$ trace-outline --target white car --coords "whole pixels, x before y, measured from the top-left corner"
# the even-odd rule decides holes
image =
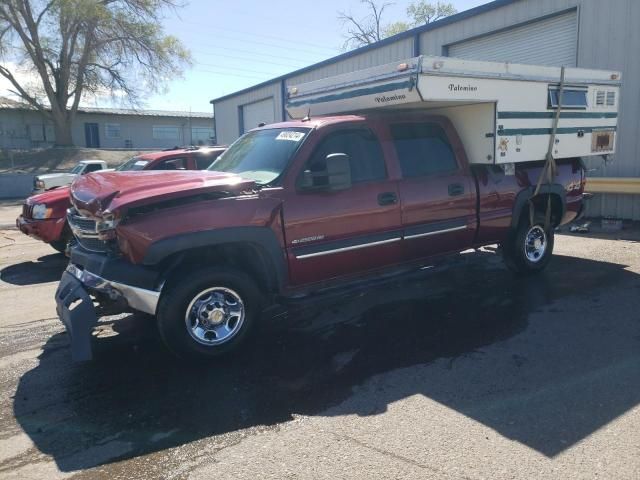
[[[77,176],[93,172],[109,170],[105,161],[99,160],[81,160],[71,171],[67,172],[55,173],[39,175],[34,178],[34,192],[37,193],[64,186],[70,185]]]

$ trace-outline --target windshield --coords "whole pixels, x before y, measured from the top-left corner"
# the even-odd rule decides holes
[[[134,157],[117,167],[115,171],[134,171],[143,170],[149,162],[146,160],[141,160],[140,157]]]
[[[84,164],[78,164],[72,169],[70,173],[76,174],[80,174],[83,170],[85,166]]]
[[[269,129],[252,131],[242,136],[235,142],[214,162],[209,166],[208,170],[235,173],[262,185],[270,183],[282,174],[296,150],[300,146],[310,130],[309,128],[293,128]]]

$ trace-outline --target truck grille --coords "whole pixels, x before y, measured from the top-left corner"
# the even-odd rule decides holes
[[[108,251],[108,246],[107,242],[99,239],[96,227],[96,221],[92,218],[81,216],[74,210],[69,210],[67,214],[67,218],[72,231],[79,245],[85,249],[94,252],[99,252],[103,253]]]
[[[25,219],[30,219],[32,218],[33,210],[33,205],[29,205],[25,203],[22,208],[22,214]]]
[[[96,221],[90,218],[81,216],[76,214],[70,214],[69,219],[70,223],[71,223],[76,227],[84,232],[95,234],[96,232]]]
[[[85,249],[94,252],[98,252],[102,253],[107,252],[108,248],[106,242],[101,240],[96,237],[88,237],[80,238],[76,237],[79,244]]]

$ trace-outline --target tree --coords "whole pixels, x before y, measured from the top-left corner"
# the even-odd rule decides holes
[[[390,2],[379,3],[374,0],[359,0],[370,13],[358,20],[353,14],[342,11],[338,12],[338,17],[348,29],[345,35],[346,40],[343,46],[346,49],[355,48],[374,43],[384,38],[392,36],[420,25],[430,23],[458,12],[451,3],[437,1],[435,5],[425,0],[417,0],[410,3],[406,10],[409,21],[397,21],[390,24],[384,24],[382,18],[385,9],[394,4]]]
[[[438,1],[435,5],[422,0],[411,3],[407,9],[407,15],[413,19],[413,25],[416,26],[423,24],[427,24],[457,13],[457,11],[451,3],[446,3]]]
[[[180,74],[179,67],[190,63],[190,54],[175,37],[165,34],[160,24],[163,9],[180,7],[176,0],[1,0],[0,5],[0,74],[8,80],[13,88],[12,92],[40,112],[53,123],[57,145],[72,145],[71,126],[82,98],[100,95],[109,95],[120,98],[130,105],[139,106],[142,98],[149,93],[161,90],[167,79]],[[38,80],[32,85],[17,74],[17,68],[10,68],[10,62]]]
[[[393,3],[387,2],[379,4],[374,0],[360,0],[360,3],[365,5],[369,12],[365,17],[358,20],[351,13],[347,13],[343,11],[338,12],[338,19],[342,21],[347,28],[346,38],[344,48],[354,47],[355,48],[369,44],[375,43],[383,38],[383,34],[381,20],[385,9]]]
[[[383,28],[383,39],[403,32],[409,30],[412,26],[409,22],[403,21],[397,21],[388,25]]]

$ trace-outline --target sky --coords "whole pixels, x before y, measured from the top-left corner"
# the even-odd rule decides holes
[[[305,0],[294,2],[290,0],[191,0],[188,6],[167,17],[164,22],[166,31],[178,37],[192,53],[194,64],[181,78],[169,82],[166,93],[149,98],[146,107],[156,109],[187,110],[209,112],[211,99],[236,91],[343,53],[344,29],[337,17],[337,11],[344,10],[363,15],[365,11],[358,0]],[[385,13],[389,22],[405,19],[408,0],[397,0]],[[488,0],[452,0],[459,12],[488,2]]]
[[[345,28],[337,17],[339,11],[345,11],[359,18],[367,14],[359,0],[235,0],[186,0],[188,5],[175,11],[167,11],[163,23],[165,32],[177,36],[192,53],[193,66],[168,82],[165,91],[148,97],[144,105],[148,109],[212,112],[209,100],[262,82],[343,53]],[[406,19],[406,8],[411,0],[386,0],[394,3],[385,11],[384,24]],[[449,0],[460,12],[488,2],[490,0]],[[93,106],[127,106],[113,103],[108,97],[101,97],[83,104]],[[8,82],[0,78],[0,95],[7,93]]]

